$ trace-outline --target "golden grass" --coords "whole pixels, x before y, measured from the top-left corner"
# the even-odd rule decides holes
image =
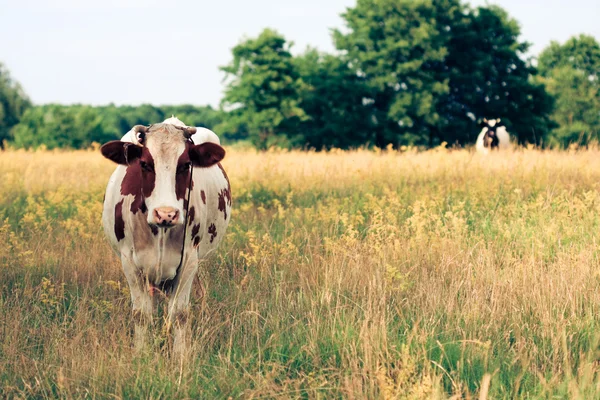
[[[546,152],[526,150],[481,157],[467,151],[434,150],[422,153],[381,151],[277,152],[260,153],[230,149],[224,163],[231,180],[234,203],[232,223],[218,255],[204,264],[199,279],[207,290],[203,299],[198,284],[193,303],[193,351],[182,365],[169,357],[167,337],[159,323],[153,331],[155,341],[150,352],[136,355],[131,346],[131,323],[128,291],[119,263],[103,236],[100,220],[102,195],[113,165],[93,151],[53,152],[0,152],[0,243],[0,356],[0,397],[31,398],[215,398],[227,397],[342,398],[502,398],[600,398],[598,367],[600,276],[597,243],[600,208],[600,153],[596,151]]]

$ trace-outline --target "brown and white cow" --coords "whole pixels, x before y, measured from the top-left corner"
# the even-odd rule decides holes
[[[231,193],[227,175],[219,162],[224,158],[225,152],[214,133],[204,128],[187,127],[176,118],[170,118],[164,122],[146,127],[137,125],[119,141],[111,141],[102,146],[101,151],[104,156],[118,164],[107,185],[102,217],[105,234],[121,260],[123,269],[130,288],[135,324],[135,347],[144,346],[147,327],[153,316],[155,293],[161,291],[168,296],[168,324],[175,329],[174,350],[182,353],[186,346],[185,330],[189,312],[189,300],[193,279],[197,273],[200,261],[216,249],[224,235],[231,216]]]

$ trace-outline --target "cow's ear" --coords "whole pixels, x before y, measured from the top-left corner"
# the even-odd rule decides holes
[[[118,164],[127,165],[133,161],[141,156],[142,152],[142,147],[136,145],[132,143],[115,140],[107,143],[102,146],[100,150],[102,154],[105,158],[109,159]]]
[[[206,142],[198,145],[194,145],[189,148],[189,156],[194,166],[199,167],[209,167],[219,162],[223,159],[225,155],[225,151],[220,145],[210,142]]]
[[[487,119],[484,118],[480,123],[481,124],[479,124],[481,128],[486,127],[488,126],[488,122]]]
[[[504,123],[502,123],[500,118],[499,118],[495,121],[497,121],[496,123],[496,127],[498,128],[501,127],[505,127]]]

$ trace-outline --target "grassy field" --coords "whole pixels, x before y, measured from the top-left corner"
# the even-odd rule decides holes
[[[234,203],[232,223],[218,254],[203,265],[192,304],[193,350],[183,363],[169,356],[167,334],[159,320],[154,328],[151,350],[137,354],[132,348],[132,321],[128,289],[117,259],[103,236],[100,219],[103,189],[114,166],[95,152],[0,152],[0,398],[332,398],[360,399],[365,398],[600,398],[600,270],[598,238],[600,219],[600,151],[545,152],[525,150],[482,158],[466,151],[435,150],[423,153],[370,152],[366,151],[318,153],[284,152],[258,153],[231,149],[224,163],[231,180]]]

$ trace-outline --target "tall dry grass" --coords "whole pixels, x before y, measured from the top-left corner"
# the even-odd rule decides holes
[[[132,350],[129,293],[118,261],[103,238],[100,219],[103,189],[114,166],[95,152],[0,152],[0,323],[0,397],[17,398],[411,398],[600,398],[598,367],[600,284],[597,238],[600,209],[600,152],[544,152],[525,150],[482,158],[466,151],[437,150],[423,153],[353,151],[324,153],[231,151],[225,161],[234,196],[233,222],[218,254],[203,265],[199,279],[207,292],[202,299],[198,283],[193,302],[193,350],[182,364],[169,356],[168,339],[160,320],[153,329],[154,342],[147,353],[137,354]]]

